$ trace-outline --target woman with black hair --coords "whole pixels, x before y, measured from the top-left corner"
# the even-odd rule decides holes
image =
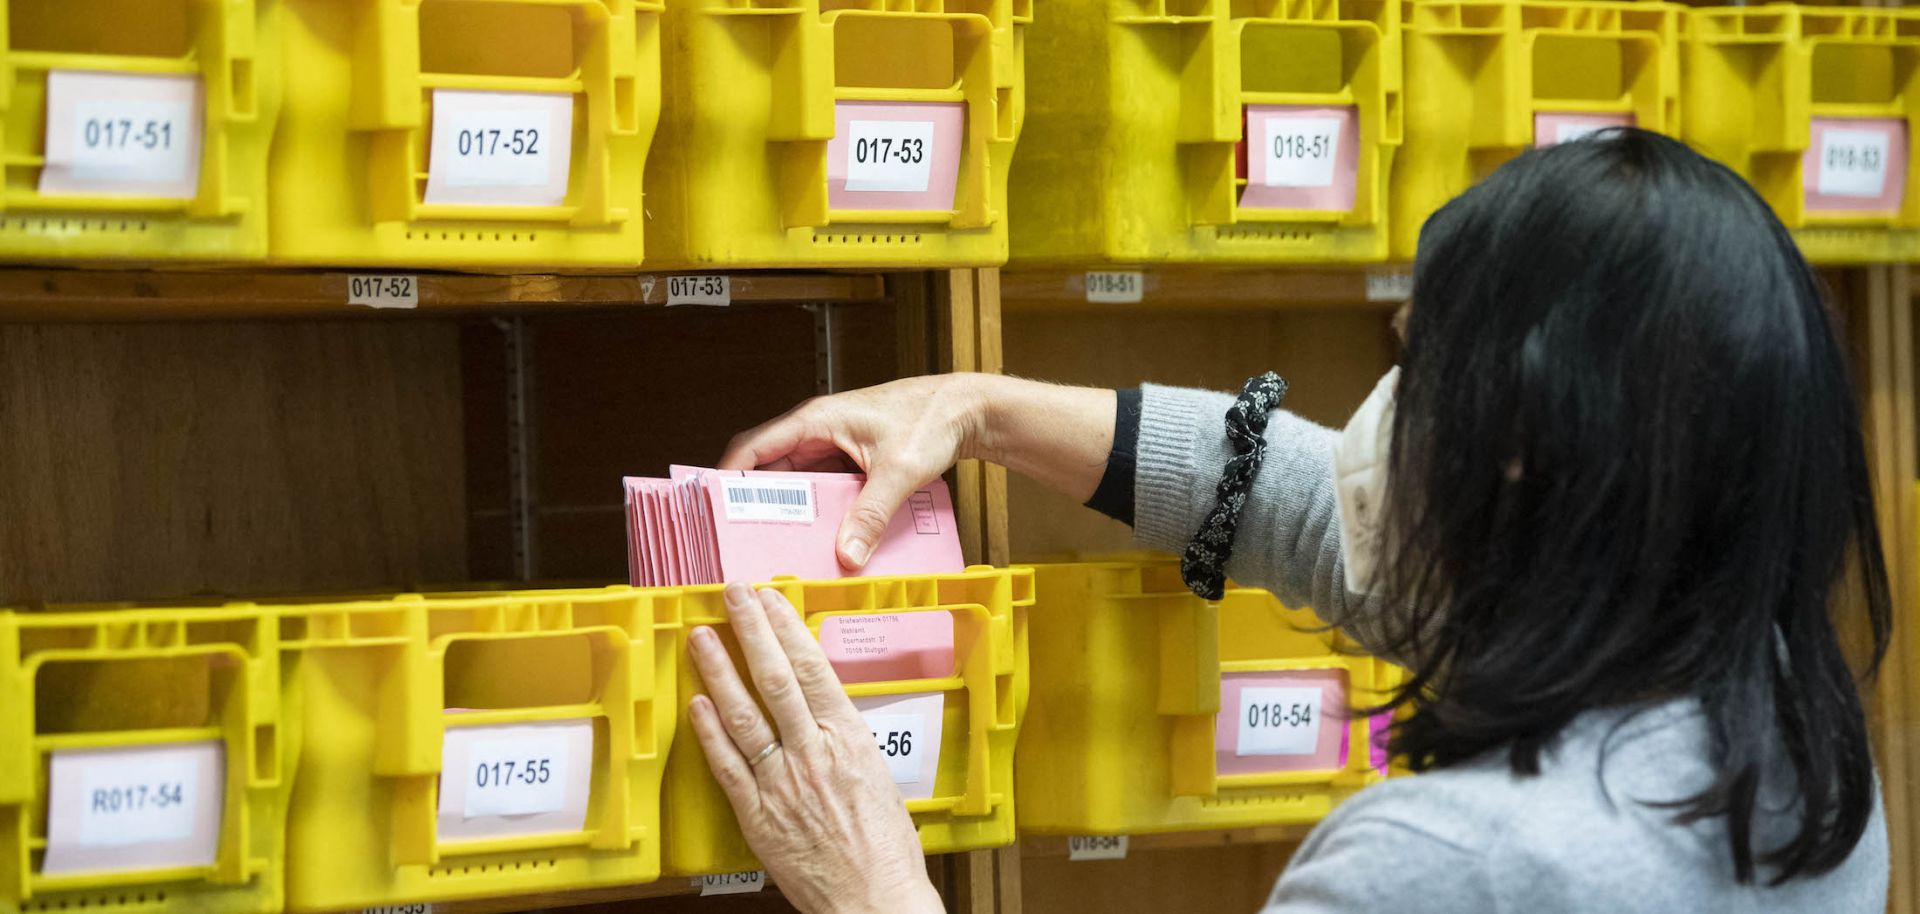
[[[1423,231],[1401,361],[1338,434],[1274,408],[1285,382],[1254,378],[1241,397],[1151,386],[1115,393],[983,376],[920,378],[813,401],[734,440],[723,466],[812,469],[857,464],[870,480],[841,534],[842,562],[857,568],[903,497],[964,456],[998,461],[1132,523],[1141,545],[1185,552],[1188,582],[1204,593],[1227,576],[1312,608],[1365,646],[1410,668],[1391,748],[1421,774],[1367,788],[1328,817],[1299,849],[1268,902],[1273,911],[1883,911],[1890,856],[1856,673],[1870,677],[1889,640],[1890,599],[1848,371],[1813,274],[1765,203],[1735,174],[1662,136],[1628,129],[1521,155],[1431,217]],[[938,911],[913,831],[862,723],[812,640],[777,594],[730,589],[732,618],[769,721],[710,631],[695,632],[691,651],[712,696],[694,698],[692,722],[753,846],[785,893],[804,911]],[[1852,666],[1836,623],[1864,632]]]

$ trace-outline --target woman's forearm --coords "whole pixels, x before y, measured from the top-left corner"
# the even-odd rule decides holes
[[[980,419],[969,455],[997,463],[1082,502],[1091,497],[1103,475],[1114,440],[1116,392],[1109,389],[1066,386],[996,375],[975,375],[970,378]]]

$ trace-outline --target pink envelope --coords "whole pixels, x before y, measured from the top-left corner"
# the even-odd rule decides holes
[[[838,562],[835,546],[839,527],[865,482],[861,474],[709,471],[706,481],[722,580],[760,582],[781,574],[805,578],[837,578],[847,575]],[[864,575],[903,575],[958,572],[964,569],[950,494],[944,482],[939,479],[910,496],[909,505],[896,513],[864,570]],[[765,480],[778,486],[771,491],[799,492],[808,489],[812,506],[782,505],[793,516],[781,520],[768,504],[728,502],[730,489],[736,498],[763,488],[753,483]],[[912,506],[917,501],[923,507],[917,512]],[[728,477],[741,481],[728,486]]]
[[[1221,679],[1221,710],[1216,721],[1216,764],[1219,775],[1325,770],[1334,772],[1345,764],[1348,736],[1346,671],[1339,669],[1305,670],[1224,674]],[[1261,734],[1272,738],[1256,739]]]
[[[1345,212],[1355,206],[1359,135],[1355,108],[1343,106],[1246,105],[1243,112],[1245,126],[1240,151],[1247,183],[1238,205],[1247,209],[1276,209]]]
[[[956,102],[916,103],[842,101],[835,104],[836,131],[827,148],[829,209],[844,211],[952,211],[962,150],[965,104]]]
[[[1812,118],[1809,146],[1803,155],[1803,185],[1806,209],[1813,211],[1896,214],[1903,206],[1909,141],[1907,121],[1899,118]]]
[[[821,622],[819,639],[825,654],[843,683],[858,683],[945,678],[954,674],[954,633],[951,612],[934,611],[829,617]]]
[[[1630,114],[1540,113],[1535,114],[1534,138],[1536,147],[1544,147],[1572,141],[1609,128],[1631,127],[1635,125],[1635,118]]]

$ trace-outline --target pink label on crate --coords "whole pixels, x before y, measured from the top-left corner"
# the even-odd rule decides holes
[[[845,101],[836,104],[835,133],[827,148],[829,208],[837,211],[922,211],[945,212],[952,211],[964,136],[964,103],[906,103]]]
[[[1245,127],[1242,146],[1247,184],[1238,204],[1243,208],[1265,209],[1314,210],[1342,212],[1354,207],[1359,145],[1357,118],[1354,107],[1247,105],[1244,110]]]
[[[1906,121],[1898,118],[1814,118],[1811,123],[1810,142],[1803,156],[1803,188],[1807,210],[1894,213],[1903,205],[1909,139]]]
[[[844,683],[858,683],[943,678],[954,675],[954,633],[951,612],[937,611],[830,617],[820,623],[820,641],[827,658]]]
[[[1613,128],[1635,127],[1635,117],[1630,114],[1603,114],[1537,113],[1534,122],[1534,146],[1545,147],[1573,141]]]
[[[1369,719],[1370,749],[1370,764],[1383,776],[1387,774],[1390,761],[1388,747],[1392,718],[1390,713],[1372,715]]]
[[[1335,770],[1343,766],[1347,749],[1347,675],[1343,669],[1306,670],[1223,674],[1221,681],[1221,706],[1216,725],[1216,764],[1219,775],[1250,774],[1292,771]]]

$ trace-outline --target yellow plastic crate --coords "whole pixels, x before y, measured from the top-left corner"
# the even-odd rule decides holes
[[[849,683],[846,692],[858,698],[944,692],[941,744],[931,798],[906,800],[926,853],[943,853],[1006,845],[1015,838],[1013,778],[1014,747],[1027,697],[1027,609],[1033,602],[1031,573],[1021,569],[974,568],[957,575],[852,578],[838,581],[777,581],[771,586],[786,595],[817,635],[827,619],[944,611],[952,615],[955,669],[949,677]],[[690,664],[680,665],[680,720],[666,776],[666,873],[688,876],[747,871],[760,866],[743,839],[724,793],[714,781],[686,716],[687,698],[703,690]],[[721,587],[704,587],[685,590],[684,632],[697,625],[713,626],[737,661],[741,660],[727,620]]]
[[[1012,258],[1020,264],[1203,262],[1238,263],[1378,261],[1387,256],[1387,182],[1402,135],[1401,3],[1396,0],[1062,0],[1051,5],[1032,29],[1031,118],[1013,176]]]
[[[1685,7],[1670,3],[1579,0],[1411,0],[1406,4],[1406,80],[1415,89],[1407,94],[1406,139],[1392,182],[1393,257],[1412,259],[1421,228],[1433,211],[1521,151],[1604,126],[1627,124],[1678,136],[1680,121],[1680,45]]]
[[[278,630],[270,614],[250,606],[118,611],[0,612],[0,812],[0,910],[254,914],[281,910],[284,866],[283,844],[291,759],[280,699]],[[183,782],[194,810],[209,803],[202,786],[219,785],[216,849],[210,865],[150,862],[154,868],[46,874],[54,755],[98,750],[149,751],[182,744],[213,744],[220,762],[200,785]],[[82,790],[95,790],[98,769],[75,768]],[[98,826],[125,831],[125,823],[105,818]]]
[[[280,89],[276,2],[252,0],[4,0],[5,29],[0,31],[1,152],[5,167],[4,197],[0,197],[0,259],[36,261],[222,262],[259,260],[267,254],[267,167]],[[156,167],[185,177],[186,185],[167,190],[118,179],[43,187],[51,125],[56,136],[72,137],[76,156],[91,135],[102,153],[115,146],[155,165],[155,154],[169,161]],[[153,106],[125,107],[139,92],[132,82],[190,84],[197,93]],[[89,90],[76,89],[57,126],[49,124],[51,75],[97,81]],[[87,123],[111,125],[126,117],[142,117],[139,126],[124,124],[111,134],[84,133]],[[200,146],[196,161],[188,144],[196,122]],[[163,152],[182,144],[177,157]]]
[[[337,603],[278,605],[287,704],[300,722],[287,842],[287,904],[293,911],[324,911],[647,882],[659,876],[660,781],[673,731],[680,600],[677,590],[612,589],[379,598]],[[463,729],[562,722],[591,723],[590,778],[583,829],[536,834],[448,837],[437,820],[445,744]]]
[[[1036,595],[1031,636],[1032,697],[1015,765],[1021,831],[1040,834],[1107,835],[1313,823],[1321,819],[1340,801],[1384,776],[1385,761],[1374,747],[1375,718],[1342,719],[1345,708],[1379,703],[1403,675],[1398,669],[1366,655],[1307,611],[1287,608],[1265,590],[1230,589],[1218,604],[1200,600],[1183,587],[1176,564],[1162,561],[1043,565],[1033,567]],[[1287,705],[1287,727],[1262,717],[1257,728],[1271,738],[1298,737],[1299,745],[1255,742],[1243,758],[1239,715],[1271,713],[1267,699],[1290,691],[1317,692],[1321,723]]]
[[[1692,12],[1686,45],[1686,138],[1704,152],[1730,165],[1748,179],[1789,227],[1809,260],[1832,263],[1907,261],[1920,257],[1920,202],[1911,188],[1915,172],[1910,149],[1920,115],[1920,89],[1912,76],[1920,65],[1920,11],[1773,4],[1759,7],[1698,9]]]
[[[285,64],[290,74],[280,132],[274,146],[272,260],[298,265],[393,266],[484,270],[634,268],[642,257],[641,179],[658,115],[659,4],[634,0],[286,0]],[[439,92],[507,93],[524,100],[570,98],[571,132],[563,199],[513,186],[465,192],[458,183],[528,181],[527,175],[456,172],[458,154],[439,167],[431,161],[435,98]],[[514,148],[508,132],[469,150],[478,169],[541,152],[538,144]],[[506,101],[468,101],[473,118],[494,118]],[[428,203],[436,166],[448,186],[442,197]],[[506,121],[474,120],[481,133]],[[541,154],[560,160],[557,144]]]
[[[668,0],[662,129],[646,178],[649,267],[913,267],[998,265],[1007,258],[1007,173],[1023,117],[1023,32],[1033,15],[1030,0]],[[930,149],[921,195],[909,199],[862,192],[835,202],[834,175],[857,146],[836,121],[854,124],[859,108],[873,105],[959,108],[951,133],[934,127],[949,115],[925,115]],[[941,175],[954,176],[951,203],[940,190]]]

